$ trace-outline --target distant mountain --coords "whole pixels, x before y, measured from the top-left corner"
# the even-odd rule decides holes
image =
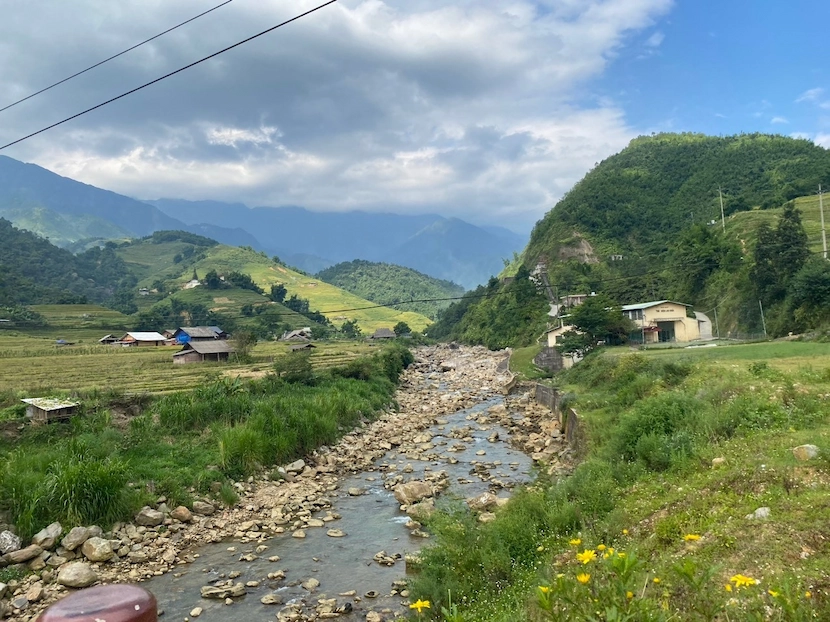
[[[192,226],[207,223],[227,228],[236,227],[255,233],[265,251],[279,256],[282,261],[312,273],[336,263],[358,259],[391,263],[408,267],[437,278],[455,281],[468,288],[483,282],[503,269],[502,258],[509,258],[525,244],[526,238],[501,227],[478,227],[458,219],[448,219],[436,214],[406,215],[354,211],[348,212],[320,213],[293,206],[276,208],[268,207],[249,208],[240,203],[161,199],[148,202],[167,214]]]
[[[437,279],[409,268],[386,263],[378,263],[361,260],[356,260],[338,264],[318,273],[317,278],[371,301],[387,305],[393,301],[410,300],[445,299],[462,296],[464,288],[450,281]],[[450,300],[436,300],[431,302],[416,302],[390,306],[397,309],[417,312],[434,319],[439,310],[449,306]]]

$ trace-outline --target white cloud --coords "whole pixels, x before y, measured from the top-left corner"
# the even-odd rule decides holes
[[[785,118],[786,117],[776,116],[771,119],[770,123],[773,124],[787,124],[790,122]]]
[[[812,140],[818,145],[828,149],[830,149],[830,133],[818,133]]]
[[[824,88],[812,88],[802,93],[795,101],[797,103],[810,102],[814,102],[822,96],[824,92]]]
[[[619,150],[636,134],[612,100],[590,105],[586,84],[601,75],[620,48],[670,10],[671,0],[564,0],[541,7],[531,0],[344,0],[312,16],[18,147],[6,155],[36,162],[86,182],[139,197],[168,196],[242,201],[257,205],[297,204],[320,210],[365,209],[438,212],[490,223],[508,215],[525,227],[533,223],[596,162]],[[118,50],[188,16],[194,8],[158,0],[78,0],[71,9],[58,0],[44,0],[23,4],[0,24],[0,92],[23,94],[97,60],[105,51]],[[235,3],[66,86],[53,97],[36,98],[29,107],[9,110],[0,129],[3,142],[182,65],[313,5],[307,0],[290,3],[265,0],[257,3]],[[651,49],[660,46],[664,35],[657,30],[646,41]],[[48,21],[33,18],[41,15],[55,15]]]

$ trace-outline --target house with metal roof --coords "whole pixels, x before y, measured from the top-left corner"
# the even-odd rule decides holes
[[[235,351],[227,340],[201,341],[189,341],[184,344],[182,350],[173,355],[173,360],[174,364],[182,364],[213,361],[218,362],[228,361],[229,355]]]
[[[194,341],[211,341],[227,339],[229,335],[218,326],[197,326],[195,327],[179,327],[173,334],[172,338],[180,343],[184,343]]]
[[[58,398],[53,398],[41,397],[39,398],[28,398],[21,400],[27,405],[26,414],[33,422],[40,423],[46,423],[57,420],[69,418],[76,414],[76,410],[80,403]]]
[[[126,347],[147,346],[159,346],[166,345],[166,340],[164,336],[157,332],[153,331],[149,331],[145,332],[129,332],[118,341],[119,344]]]
[[[631,341],[643,343],[678,342],[689,342],[701,339],[701,324],[708,322],[708,318],[698,318],[690,305],[668,300],[658,300],[649,302],[626,305],[621,307],[624,316],[631,320],[637,328],[629,337]],[[711,326],[708,333],[711,335]]]

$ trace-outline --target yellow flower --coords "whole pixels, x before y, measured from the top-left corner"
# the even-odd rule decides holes
[[[655,576],[652,580],[654,584],[659,584],[661,582],[660,578],[656,577]]]
[[[547,594],[550,592],[551,588],[547,586],[539,586],[538,588],[541,593],[543,594]]]
[[[430,609],[430,601],[419,600],[409,605],[409,609],[415,609],[420,614],[422,611],[422,609]]]
[[[756,579],[740,574],[736,574],[730,578],[730,582],[734,583],[736,588],[746,587],[754,585],[758,583]]]
[[[623,535],[628,535],[629,533],[628,529],[623,529],[622,532]]]
[[[810,599],[812,597],[812,593],[810,591],[806,591],[805,594],[805,598]]]
[[[587,584],[590,579],[591,575],[587,573],[581,573],[576,576],[577,581],[581,583],[582,584]]]
[[[617,555],[620,558],[624,558],[626,557],[626,553],[624,552],[618,552]]]
[[[728,592],[731,592],[732,590],[732,585],[727,583],[727,584],[724,585],[724,589]]]
[[[576,559],[584,564],[587,564],[592,561],[596,559],[596,552],[591,549],[587,549],[582,552],[576,555]]]
[[[603,551],[607,548],[606,545],[602,544],[600,544],[596,547],[598,551]]]
[[[557,579],[560,579],[564,577],[565,576],[564,573],[558,573],[556,576]]]
[[[700,540],[701,536],[697,534],[687,534],[683,536],[683,540],[688,542],[692,541],[696,541]]]
[[[627,591],[626,594],[627,599],[633,599],[633,592],[629,591]]]
[[[773,598],[777,598],[780,594],[779,592],[772,590],[768,590],[768,592]]]
[[[569,540],[569,545],[574,546],[578,546],[582,543],[581,539],[577,538],[576,538]]]

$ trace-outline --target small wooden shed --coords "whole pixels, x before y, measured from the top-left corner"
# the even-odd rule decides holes
[[[31,418],[33,422],[42,423],[69,418],[76,414],[79,403],[59,398],[42,398],[26,398],[21,401],[27,404],[26,416]]]
[[[215,341],[192,341],[185,344],[181,350],[173,355],[173,360],[174,364],[182,364],[212,361],[227,361],[230,353],[235,352],[227,340],[217,340]]]
[[[313,349],[317,347],[313,343],[305,343],[303,344],[290,346],[289,351],[294,352]]]
[[[379,328],[372,334],[367,338],[371,340],[396,339],[396,335],[391,329],[387,328]]]

